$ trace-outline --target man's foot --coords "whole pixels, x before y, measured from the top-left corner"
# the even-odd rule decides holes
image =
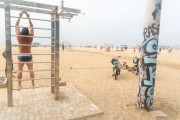
[[[22,89],[22,86],[18,86],[18,91]]]
[[[32,89],[35,89],[35,85],[32,85]]]

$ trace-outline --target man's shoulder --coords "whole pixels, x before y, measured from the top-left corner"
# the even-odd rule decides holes
[[[27,37],[19,36],[17,37],[18,41],[24,41],[22,42],[31,41],[34,39],[32,37],[28,37],[27,35]]]

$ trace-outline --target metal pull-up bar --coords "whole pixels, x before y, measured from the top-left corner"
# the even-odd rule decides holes
[[[0,0],[0,8],[4,8],[5,18],[5,28],[6,50],[7,60],[6,58],[7,64],[7,86],[5,85],[7,88],[8,106],[11,107],[13,106],[13,94],[12,90],[14,90],[13,87],[12,73],[15,72],[15,71],[12,71],[12,64],[20,64],[16,62],[17,63],[12,62],[12,56],[15,55],[19,55],[15,53],[12,53],[12,49],[11,47],[15,45],[11,43],[11,37],[18,37],[16,36],[23,37],[43,38],[49,38],[51,41],[51,45],[49,45],[51,48],[51,53],[35,54],[32,55],[50,55],[51,57],[51,62],[32,62],[35,63],[50,63],[50,65],[51,69],[47,70],[32,70],[24,71],[16,70],[17,73],[18,72],[44,72],[48,71],[52,72],[50,77],[42,78],[33,78],[33,80],[42,80],[47,79],[51,80],[51,85],[48,86],[51,87],[51,93],[55,93],[55,99],[58,100],[59,98],[59,86],[61,85],[59,82],[59,33],[59,16],[57,10],[58,6],[44,4],[32,2],[17,0]],[[52,19],[48,20],[32,18],[34,20],[50,22],[51,26],[51,29],[47,28],[35,28],[33,29],[49,30],[51,31],[51,35],[50,37],[38,36],[32,36],[12,35],[11,32],[11,27],[16,27],[12,25],[11,24],[11,18],[18,18],[15,16],[11,16],[11,10],[15,10],[33,12],[37,13],[50,14]],[[28,44],[18,44],[18,46],[32,46],[34,45]],[[23,79],[23,81],[32,80],[30,79]],[[42,87],[44,86],[37,86],[37,88]],[[23,26],[19,26],[20,29]],[[28,19],[26,18],[25,18],[23,19]],[[14,81],[19,81],[17,80],[16,80]],[[29,89],[27,88],[26,88],[24,89]]]
[[[64,7],[64,1],[62,0],[61,2],[61,6],[57,9],[59,9],[58,14],[59,16],[60,14],[61,18],[65,19],[69,19],[69,23],[70,21],[73,17],[78,15],[78,14],[82,13],[80,9],[68,8],[70,7]]]

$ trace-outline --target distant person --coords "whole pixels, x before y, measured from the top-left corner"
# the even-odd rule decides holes
[[[2,56],[6,59],[7,58],[6,55],[6,51],[5,49],[2,53]],[[5,75],[7,78],[7,65],[5,65]],[[12,65],[12,71],[13,69],[13,64]],[[13,60],[11,61],[13,62]],[[14,77],[14,76],[13,75],[13,77]]]
[[[141,53],[141,45],[139,48],[139,53]]]
[[[22,75],[23,67],[26,61],[26,64],[28,68],[29,71],[30,69],[30,77],[32,81],[32,85],[33,89],[35,87],[34,80],[33,63],[32,63],[33,61],[31,51],[31,46],[33,39],[34,33],[33,25],[30,19],[30,17],[28,13],[26,12],[21,12],[19,15],[19,17],[17,21],[15,26],[17,27],[15,29],[16,35],[20,35],[22,36],[17,36],[18,45],[19,44],[23,44],[30,45],[30,46],[24,46],[20,45],[18,46],[19,50],[18,61],[19,63],[17,64],[18,70],[19,71],[17,75],[18,81],[19,79],[18,84],[18,89],[20,90],[22,88],[21,83]],[[25,13],[29,22],[29,23],[30,28],[29,29],[26,27],[22,28],[22,31],[20,31],[19,27],[20,19],[23,17],[21,16]],[[31,37],[25,37],[27,36],[33,36]]]
[[[62,45],[62,49],[64,52],[65,45],[64,47],[64,42]]]
[[[135,46],[134,48],[134,52],[136,52]]]
[[[118,50],[118,46],[117,45],[116,50]]]
[[[107,52],[110,52],[110,47],[108,47],[107,50]]]
[[[174,48],[169,47],[168,49],[168,53],[171,53],[173,49]]]
[[[159,54],[161,51],[161,46],[159,49]]]

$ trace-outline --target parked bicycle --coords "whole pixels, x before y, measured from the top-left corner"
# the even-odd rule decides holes
[[[122,66],[119,61],[119,58],[122,56],[118,56],[118,57],[112,59],[111,62],[114,66],[113,67],[113,74],[112,77],[113,75],[116,81],[118,77],[118,75],[120,75],[121,70]]]
[[[133,57],[133,64],[134,62],[133,70],[136,75],[140,74],[139,73],[139,58],[137,57]]]

